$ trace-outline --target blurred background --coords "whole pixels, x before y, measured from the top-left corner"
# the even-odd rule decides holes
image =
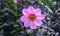
[[[60,0],[16,0],[19,2],[15,3],[12,1],[14,0],[0,0],[0,36],[60,36]],[[30,5],[34,7],[35,8],[40,8],[41,9],[43,14],[46,16],[45,20],[41,21],[43,22],[43,25],[39,27],[36,27],[38,28],[34,30],[27,28],[23,27],[23,23],[18,19],[22,16],[22,12],[21,14],[23,8],[28,8],[29,5],[30,7]]]

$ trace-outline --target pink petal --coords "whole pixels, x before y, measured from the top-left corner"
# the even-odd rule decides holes
[[[31,13],[35,12],[34,11],[34,7],[33,6],[29,6],[28,8],[28,12]]]
[[[36,29],[36,26],[34,22],[30,22],[29,25],[30,23],[30,28],[32,29]]]
[[[22,11],[23,15],[28,15],[28,13],[27,9],[24,8]]]
[[[39,8],[35,9],[36,14],[37,13],[40,13],[41,15],[41,10],[42,9]]]
[[[45,19],[45,15],[41,14],[38,16],[37,15],[37,19],[41,20]]]
[[[34,10],[37,12],[40,12],[41,14],[41,10],[42,9],[38,8]]]
[[[28,22],[24,22],[24,27],[29,27],[29,22],[27,21]]]
[[[13,0],[14,3],[17,3],[17,0]]]
[[[37,26],[41,26],[42,24],[41,20],[38,20],[34,21]]]
[[[23,16],[19,19],[23,22],[27,22],[28,21],[27,16]]]
[[[36,14],[34,15],[39,16],[41,13],[41,9],[37,8],[37,10],[36,8],[33,14]]]

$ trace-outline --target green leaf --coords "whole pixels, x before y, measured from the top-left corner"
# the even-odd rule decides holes
[[[1,29],[5,26],[0,25],[0,29]]]
[[[9,4],[13,4],[13,0],[9,0],[8,2]]]
[[[10,13],[15,15],[16,17],[17,15],[17,13],[12,10],[8,8],[7,8],[9,12]]]
[[[13,0],[9,0],[8,3],[10,5],[11,9],[17,9],[17,4],[14,3]]]
[[[22,29],[23,28],[18,28],[20,27],[16,28],[10,33],[16,33],[18,31]]]
[[[45,0],[46,5],[48,5],[52,10],[56,7],[53,6],[51,1],[47,0]]]

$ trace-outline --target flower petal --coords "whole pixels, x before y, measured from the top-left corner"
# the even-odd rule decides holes
[[[37,15],[37,19],[41,20],[45,19],[45,15],[41,14],[38,16]]]
[[[31,13],[35,12],[34,11],[34,8],[31,6],[28,7],[28,12]]]
[[[28,15],[28,13],[27,9],[24,8],[22,11],[23,15]]]
[[[36,14],[34,15],[39,16],[41,13],[41,9],[37,8],[38,9],[35,9],[33,14]]]
[[[38,8],[34,10],[36,11],[34,12],[40,13],[41,15],[41,10],[42,9]]]
[[[14,3],[17,3],[17,0],[13,0]]]
[[[24,22],[24,27],[29,27],[29,22],[27,21],[28,22]]]
[[[38,26],[41,26],[42,24],[41,20],[37,20],[33,22]]]
[[[30,23],[30,28],[32,29],[36,29],[36,26],[34,22],[30,22],[29,25]]]
[[[19,19],[23,22],[27,22],[28,21],[27,16],[23,16]]]

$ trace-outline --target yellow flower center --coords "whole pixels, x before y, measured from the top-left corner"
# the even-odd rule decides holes
[[[28,18],[29,18],[30,21],[34,21],[36,18],[37,17],[33,14],[30,14]]]

